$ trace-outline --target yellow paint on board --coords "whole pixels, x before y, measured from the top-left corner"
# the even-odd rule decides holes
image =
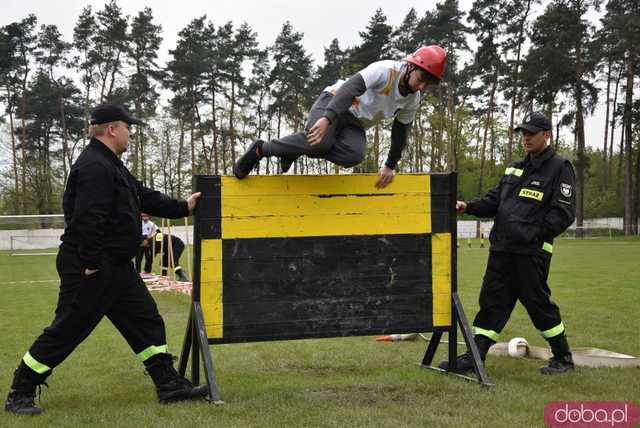
[[[451,261],[452,253],[452,238],[450,233],[439,233],[431,235],[432,263],[432,292],[433,298],[432,305],[433,327],[446,327],[451,325],[452,313],[451,314],[452,300],[451,292],[452,286]]]
[[[375,189],[376,176],[369,175],[355,176],[326,176],[262,177],[258,180],[238,180],[227,177],[222,178],[222,239],[276,237],[330,236],[426,233],[431,233],[431,214],[430,177],[426,175],[409,175],[397,177],[391,185],[384,189]]]
[[[200,288],[202,307],[205,325],[207,332],[209,338],[223,338],[223,292],[222,259],[222,239],[206,239],[201,241],[200,282]]]

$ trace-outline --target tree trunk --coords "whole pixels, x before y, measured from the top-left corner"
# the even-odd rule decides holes
[[[182,186],[182,181],[183,155],[185,136],[185,124],[183,118],[178,118],[180,129],[179,145],[177,157],[177,194],[181,196]]]
[[[638,235],[639,228],[638,221],[638,217],[640,213],[640,147],[638,147],[636,151],[635,177],[634,188],[634,208],[632,216],[632,222],[634,233]]]
[[[14,183],[14,191],[16,195],[14,208],[15,212],[17,213],[19,209],[17,205],[17,196],[20,192],[19,182],[18,165],[17,151],[16,147],[15,134],[15,129],[13,117],[13,109],[12,98],[10,90],[8,86],[6,87],[7,97],[7,107],[6,109],[9,115],[10,130],[11,142],[12,164]]]
[[[199,132],[198,133],[200,137],[202,149],[202,158],[204,162],[204,169],[206,174],[211,174],[211,167],[210,156],[207,155],[207,151],[206,142],[204,136],[203,127],[197,104],[195,104],[194,107],[198,124],[198,128]]]
[[[582,60],[583,50],[583,33],[577,38],[576,51],[576,67],[575,74],[576,84],[574,94],[576,105],[576,117],[575,121],[576,131],[576,153],[577,157],[576,166],[576,176],[577,180],[576,191],[576,231],[578,237],[582,237],[583,232],[584,206],[585,171],[587,167],[585,152],[584,117],[583,116],[583,91],[582,80],[584,69]],[[583,14],[581,2],[577,1],[576,8],[580,17]]]
[[[214,174],[217,175],[219,174],[219,159],[217,135],[218,133],[216,121],[216,100],[215,87],[212,83],[210,86],[212,101],[212,129],[213,145],[212,145],[214,165]]]
[[[614,136],[615,126],[617,111],[617,101],[619,89],[619,85],[624,67],[621,66],[619,70],[615,85],[613,107],[612,117],[611,124],[611,131],[609,147],[609,164],[607,169],[609,174],[608,183],[611,183],[611,179],[613,174],[613,156]]]
[[[496,140],[497,139],[495,127],[494,114],[494,110],[491,113],[491,118],[490,122],[491,126],[491,131],[490,154],[490,159],[489,168],[490,174],[493,174],[496,166],[495,163]]]
[[[634,234],[633,225],[633,201],[632,148],[633,138],[632,127],[633,89],[635,70],[636,65],[634,56],[630,52],[628,57],[627,66],[626,98],[625,102],[624,117],[625,140],[624,151],[624,209],[623,226],[625,235]]]
[[[603,152],[602,175],[602,188],[606,190],[608,183],[607,161],[608,147],[608,135],[610,108],[610,96],[611,78],[612,58],[610,53],[608,60],[607,76],[606,99],[606,106],[604,135]]]
[[[268,117],[268,128],[267,137],[268,141],[271,141],[272,133],[273,129],[272,125],[273,117],[273,113],[274,112],[270,111]],[[270,174],[271,166],[271,157],[267,157],[266,161],[265,170],[265,174]]]
[[[68,153],[68,145],[65,112],[64,104],[64,100],[62,96],[59,97],[60,114],[62,130],[62,146],[63,152],[62,156],[63,160],[63,165],[64,183],[66,183],[68,175],[67,159]]]
[[[624,118],[623,120],[619,144],[619,154],[617,158],[617,162],[616,183],[616,197],[618,198],[622,197],[622,187],[623,177],[622,177],[624,153],[624,146],[626,131],[624,124]]]
[[[229,118],[229,136],[230,134],[229,146],[231,157],[231,161],[234,165],[236,160],[235,149],[236,137],[236,133],[234,125],[234,117],[236,100],[235,99],[235,83],[232,79],[231,90],[231,102]]]
[[[194,109],[195,102],[193,92],[192,94],[191,118],[190,129],[190,140],[191,162],[191,173],[195,174],[199,171],[196,167],[195,148],[195,107]]]
[[[448,86],[447,109],[448,127],[447,131],[448,135],[448,145],[447,168],[448,171],[453,171],[457,170],[457,161],[456,144],[454,130],[454,118],[453,93],[452,82]]]
[[[98,72],[101,77],[100,101],[100,103],[104,103],[105,101],[105,92],[107,81],[109,66],[109,61],[110,60],[106,59],[104,65],[104,73],[100,72],[100,67],[98,67]]]
[[[26,113],[26,88],[24,88],[21,99],[21,112],[22,134],[21,145],[20,143],[21,151],[21,186],[22,192],[21,196],[22,214],[26,214],[27,210],[26,185],[26,178],[27,160],[25,147],[27,144],[26,123],[25,119]]]
[[[493,108],[495,92],[497,85],[497,70],[494,77],[489,99],[489,102],[487,114],[485,121],[482,141],[480,153],[480,173],[479,177],[477,194],[481,195],[483,190],[483,186],[485,163],[485,154],[488,131],[491,124],[491,120],[493,112]]]
[[[512,161],[514,125],[514,120],[516,105],[516,100],[518,96],[518,91],[519,69],[524,28],[530,10],[531,0],[528,0],[526,6],[525,12],[523,14],[519,29],[517,49],[516,60],[514,66],[513,80],[514,88],[513,95],[511,101],[510,118],[508,136],[507,154],[506,159],[506,164],[510,164]]]
[[[112,95],[113,89],[115,82],[115,75],[118,70],[117,71],[116,64],[118,63],[121,52],[119,50],[118,52],[115,60],[113,63],[113,68],[111,71],[111,79],[109,89],[106,95],[108,100],[111,96]]]
[[[436,170],[436,165],[435,161],[437,154],[436,152],[438,143],[436,131],[434,127],[431,127],[431,141],[433,142],[431,146],[430,165],[430,171],[433,172]]]
[[[373,146],[374,162],[375,167],[374,168],[378,167],[380,163],[380,126],[377,122],[375,127],[374,134],[374,142]]]

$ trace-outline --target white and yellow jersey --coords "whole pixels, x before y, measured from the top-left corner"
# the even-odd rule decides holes
[[[349,110],[354,116],[358,118],[365,129],[378,123],[396,118],[403,124],[408,124],[413,121],[422,96],[418,91],[405,97],[399,93],[399,83],[405,61],[382,60],[371,64],[359,72],[365,82],[366,90],[361,96],[355,98]],[[335,95],[335,94],[346,80],[340,80],[324,90]]]
[[[142,221],[142,235],[148,238],[152,236],[155,232],[157,228],[155,224],[151,221],[150,220],[146,222]]]

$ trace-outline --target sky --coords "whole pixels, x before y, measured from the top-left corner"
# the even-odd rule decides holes
[[[155,24],[161,24],[163,41],[159,55],[159,63],[164,64],[169,58],[168,50],[175,48],[178,32],[192,20],[205,14],[217,27],[231,20],[235,27],[246,21],[258,35],[258,41],[261,46],[271,45],[282,29],[283,22],[290,20],[294,30],[304,34],[303,45],[311,55],[316,65],[323,63],[324,48],[328,46],[333,38],[338,38],[341,47],[353,46],[361,42],[358,32],[364,30],[377,9],[381,8],[391,25],[398,26],[412,7],[416,9],[418,16],[422,16],[426,11],[435,9],[436,1],[398,0],[326,0],[311,2],[296,0],[214,0],[210,1],[194,0],[164,1],[138,0],[119,0],[118,3],[125,15],[135,15],[145,7],[152,9]],[[38,24],[56,24],[66,41],[72,41],[73,28],[84,6],[91,5],[94,12],[103,8],[106,0],[1,0],[2,12],[0,16],[0,26],[22,19],[32,12],[38,17]],[[603,137],[604,110],[599,107],[594,116],[585,118],[585,131],[587,144],[591,146],[601,146]],[[460,8],[465,11],[470,10],[473,0],[459,0]],[[534,17],[541,13],[547,0],[533,11]],[[565,139],[572,141],[572,136],[564,135]]]

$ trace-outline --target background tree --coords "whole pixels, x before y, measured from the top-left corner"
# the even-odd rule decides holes
[[[295,32],[290,22],[286,21],[271,50],[273,55],[273,67],[270,73],[271,100],[270,110],[275,114],[277,123],[276,128],[276,138],[280,138],[283,122],[287,122],[293,132],[298,132],[303,127],[303,115],[306,111],[304,94],[311,79],[310,71],[312,63],[311,59],[302,45],[303,33]],[[298,164],[297,161],[294,165],[294,171],[297,171]]]
[[[128,38],[127,33],[128,23],[126,17],[122,16],[121,8],[117,4],[115,0],[111,0],[110,2],[105,4],[103,9],[97,12],[93,51],[91,55],[95,62],[99,81],[99,95],[98,99],[100,103],[110,101],[114,101],[113,97],[116,86],[116,79],[122,71],[124,57],[128,51]]]
[[[129,36],[130,41],[128,54],[129,60],[135,69],[129,78],[129,90],[134,106],[135,116],[146,121],[154,115],[159,96],[155,82],[161,81],[163,76],[160,68],[156,63],[160,44],[162,40],[161,34],[161,26],[153,24],[153,16],[150,8],[146,8],[133,19]],[[145,153],[145,139],[144,127],[137,127],[129,159],[133,174],[139,177],[143,182],[147,183],[147,159]]]
[[[94,44],[95,44],[94,34],[96,25],[95,18],[92,11],[91,6],[87,6],[83,10],[76,23],[73,34],[73,47],[76,53],[73,58],[72,62],[79,75],[83,90],[83,110],[85,135],[88,134],[89,118],[89,114],[91,107],[91,90],[95,81],[95,76],[94,76],[96,64],[99,60]]]

